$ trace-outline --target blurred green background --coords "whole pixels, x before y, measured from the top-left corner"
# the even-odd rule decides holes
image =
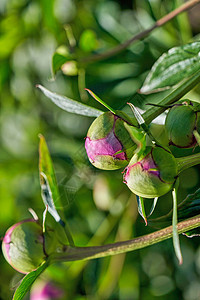
[[[93,119],[68,113],[55,106],[34,86],[39,83],[51,90],[101,109],[103,108],[86,94],[84,86],[92,90],[114,108],[123,108],[128,100],[144,110],[146,101],[156,101],[168,92],[145,97],[137,93],[153,63],[164,52],[171,48],[199,38],[200,24],[200,5],[174,19],[163,27],[156,30],[147,38],[132,45],[124,52],[105,60],[94,62],[84,60],[92,54],[102,52],[115,46],[148,27],[161,17],[182,4],[184,0],[139,0],[135,1],[81,0],[0,0],[0,7],[0,197],[0,237],[13,224],[30,216],[28,208],[33,208],[41,218],[44,207],[41,199],[38,172],[38,134],[42,133],[46,138],[54,164],[65,214],[77,245],[97,245],[136,237],[153,231],[152,227],[145,227],[141,217],[138,217],[136,199],[122,182],[121,171],[103,171],[95,169],[88,161],[84,147],[84,138]],[[85,262],[67,263],[52,265],[35,284],[36,290],[41,282],[52,282],[63,291],[62,299],[115,299],[128,300],[175,299],[196,300],[200,299],[200,255],[199,238],[188,239],[180,236],[184,262],[181,268],[177,262],[171,240],[131,253]],[[12,269],[0,253],[0,299],[11,299],[14,290],[23,276]],[[198,167],[194,167],[181,174],[180,201],[199,187],[200,177]],[[52,56],[56,52],[69,56],[69,60],[54,78],[52,71]],[[168,212],[172,206],[171,194],[167,194],[160,199],[153,216],[158,217]],[[189,95],[190,99],[200,100],[200,87],[197,86]],[[189,150],[182,152],[172,149],[176,155],[181,156],[193,152]],[[76,59],[80,62],[77,70]],[[29,294],[25,299],[32,299]],[[148,200],[147,207],[152,205]]]

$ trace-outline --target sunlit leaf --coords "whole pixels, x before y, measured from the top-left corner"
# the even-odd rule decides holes
[[[54,171],[54,169],[50,154],[44,137],[40,134],[39,155],[39,170],[41,190],[41,193],[44,204],[50,214],[52,215],[56,222],[57,222],[63,227],[68,240],[71,245],[75,245],[71,234],[66,222],[62,220],[57,210],[57,208],[61,208],[60,197],[57,183]],[[44,221],[45,223],[45,219],[44,217]],[[43,226],[44,228],[44,223]]]
[[[115,114],[116,113],[114,109],[112,108],[106,103],[101,99],[93,92],[89,89],[86,88],[85,90],[88,91],[91,96],[102,105],[112,112],[113,113]]]
[[[39,277],[42,272],[48,267],[48,263],[46,260],[42,265],[35,270],[27,274],[23,279],[20,285],[15,292],[14,297],[13,295],[13,300],[19,300],[23,299],[26,294],[30,289],[35,280]]]
[[[153,66],[144,83],[140,91],[142,93],[146,93],[155,92],[167,88],[171,87],[177,84],[181,81],[187,78],[195,73],[199,70],[200,66],[200,42],[197,41],[193,43],[187,44],[183,46],[171,48],[168,52],[163,54],[156,62]]]
[[[44,94],[46,96],[50,99],[59,107],[68,112],[91,117],[97,117],[103,113],[103,111],[97,109],[86,105],[79,102],[71,99],[64,96],[59,95],[48,90],[42,86],[41,85],[37,85],[37,86]]]
[[[136,195],[137,200],[138,208],[139,215],[140,214],[145,222],[145,225],[147,225],[147,220],[144,204],[144,198],[137,196]]]
[[[159,198],[160,197],[155,197],[153,201],[153,203],[150,210],[148,217],[151,216],[155,209],[157,202]]]
[[[53,165],[47,145],[45,139],[42,135],[40,135],[39,154],[39,167],[40,181],[42,197],[44,203],[48,208],[49,213],[53,216],[56,221],[59,222],[61,218],[60,217],[56,209],[56,207],[60,208],[61,207],[60,202],[60,198],[58,188],[54,171]]]

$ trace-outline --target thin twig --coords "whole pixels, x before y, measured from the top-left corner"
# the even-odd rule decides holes
[[[181,13],[190,9],[194,6],[200,3],[200,0],[190,0],[182,5],[178,8],[166,15],[160,19],[152,26],[148,29],[147,29],[136,35],[130,39],[121,44],[120,44],[113,48],[103,53],[101,53],[90,56],[80,59],[80,63],[90,63],[106,59],[119,53],[124,50],[135,41],[142,39],[145,37],[155,29],[160,27],[168,22]]]

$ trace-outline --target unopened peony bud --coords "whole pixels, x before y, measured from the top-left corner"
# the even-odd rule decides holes
[[[190,148],[196,145],[196,140],[194,135],[193,133],[196,129],[199,133],[200,131],[200,112],[195,111],[193,105],[188,103],[185,100],[182,104],[178,104],[173,106],[169,111],[167,115],[165,125],[166,131],[169,141],[169,145],[173,145],[180,148]]]
[[[47,256],[45,249],[45,242],[41,224],[40,226],[37,221],[33,219],[29,219],[20,222],[14,225],[8,229],[3,239],[2,247],[3,253],[5,258],[11,266],[19,272],[23,273],[27,273],[35,269],[44,261]]]
[[[139,196],[147,198],[153,198],[161,196],[165,194],[172,189],[174,183],[178,172],[177,169],[176,161],[173,155],[167,150],[158,146],[152,147],[148,146],[142,155],[135,154],[132,158],[124,173],[124,181],[132,192]]]
[[[127,165],[129,161],[133,154],[133,150],[136,148],[136,144],[134,143],[124,125],[124,120],[110,112],[105,112],[97,118],[93,122],[88,131],[85,143],[86,152],[91,163],[96,167],[100,169],[108,170],[112,170],[121,168]]]

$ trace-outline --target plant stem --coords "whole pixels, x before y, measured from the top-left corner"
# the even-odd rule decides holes
[[[143,248],[157,243],[163,241],[172,237],[173,231],[172,225],[163,229],[147,235],[141,236],[141,237],[129,240],[101,246],[87,247],[73,247],[67,246],[65,252],[61,253],[55,253],[50,256],[51,263],[59,261],[67,261],[84,260],[88,260],[96,258],[105,257],[118,254],[127,252]],[[177,224],[177,229],[179,234],[183,233],[200,226],[200,215],[192,218],[181,222]]]
[[[184,157],[176,158],[177,163],[178,167],[178,174],[179,174],[183,171],[195,165],[196,165],[200,164],[200,153],[198,153],[196,154],[191,155]]]
[[[173,11],[163,17],[157,21],[154,25],[138,34],[123,43],[118,45],[112,49],[109,50],[103,53],[97,54],[80,59],[80,63],[91,63],[102,60],[106,59],[119,53],[124,50],[134,42],[141,39],[145,37],[155,29],[165,24],[181,13],[187,10],[188,10],[197,4],[200,3],[200,0],[190,0],[179,7]]]
[[[173,243],[175,252],[178,259],[179,260],[179,264],[181,265],[183,261],[182,257],[182,253],[181,253],[179,237],[177,227],[177,211],[178,191],[179,180],[177,178],[177,180],[174,187],[172,191],[173,203],[173,214],[172,219],[173,237]]]
[[[198,71],[191,77],[182,83],[179,87],[174,90],[157,104],[163,106],[172,104],[177,101],[187,93],[199,83],[200,83],[200,71]],[[166,107],[159,107],[155,106],[157,107],[152,107],[148,110],[142,115],[145,120],[146,123],[148,124],[159,115],[165,111],[166,109]]]
[[[65,233],[70,245],[72,246],[76,245],[74,243],[74,241],[68,226],[66,222],[63,222],[63,224],[60,223],[63,228]]]

